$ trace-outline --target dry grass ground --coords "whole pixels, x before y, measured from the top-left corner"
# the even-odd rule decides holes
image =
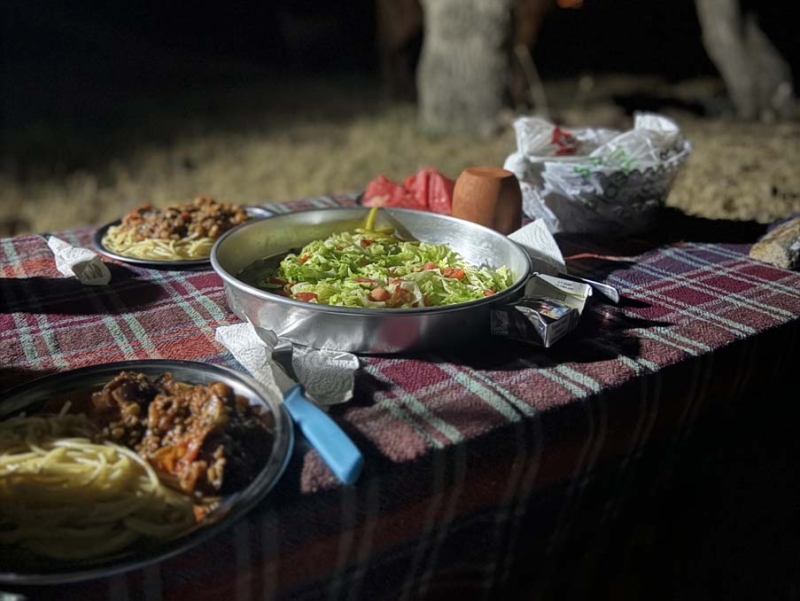
[[[183,94],[179,99],[154,96],[118,107],[113,119],[91,130],[37,125],[7,134],[0,167],[0,236],[55,230],[108,222],[145,200],[160,205],[186,199],[200,193],[242,203],[278,202],[314,195],[359,190],[379,172],[397,180],[423,166],[433,166],[454,179],[465,166],[476,164],[501,164],[515,146],[510,113],[507,126],[492,139],[478,140],[460,136],[433,139],[418,130],[413,105],[385,103],[377,89],[368,81],[340,79],[336,80],[223,85]],[[715,218],[754,219],[764,223],[800,210],[800,123],[771,124],[741,123],[721,118],[701,118],[686,110],[669,108],[664,111],[676,119],[695,147],[667,202],[694,214]],[[653,81],[600,77],[589,90],[576,94],[578,82],[573,80],[546,85],[555,112],[570,125],[622,125],[628,119],[611,100],[623,92],[632,98],[643,87],[653,91]],[[719,92],[718,82],[696,82],[660,90],[687,106]]]

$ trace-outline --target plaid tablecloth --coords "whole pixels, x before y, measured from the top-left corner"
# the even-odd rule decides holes
[[[657,510],[641,503],[667,488],[682,468],[694,432],[703,425],[749,408],[751,395],[795,370],[800,303],[800,275],[749,260],[744,244],[634,241],[611,245],[564,238],[559,241],[572,272],[616,285],[624,300],[616,306],[594,296],[577,330],[548,350],[498,340],[429,355],[362,358],[353,401],[331,412],[366,454],[366,470],[356,487],[340,487],[315,452],[300,440],[284,477],[262,505],[229,530],[204,545],[155,566],[98,581],[60,587],[18,588],[0,586],[34,598],[195,599],[347,599],[494,598],[522,587],[531,599],[573,584],[564,563],[587,543],[602,548],[623,517]],[[59,274],[43,238],[23,236],[0,241],[0,392],[43,375],[102,362],[150,358],[189,359],[242,369],[214,339],[216,327],[237,322],[226,305],[220,278],[210,269],[166,272],[112,263],[112,283],[106,287],[86,287]],[[330,196],[276,206],[278,211],[352,204],[353,196]],[[69,242],[89,245],[91,229],[60,233]]]

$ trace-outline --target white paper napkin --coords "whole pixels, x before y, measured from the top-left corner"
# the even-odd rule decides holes
[[[82,284],[98,286],[106,285],[110,282],[111,274],[107,266],[98,254],[86,248],[72,246],[67,242],[51,235],[47,240],[47,244],[54,254],[57,270],[65,276],[75,276]]]
[[[351,353],[316,349],[295,345],[292,358],[292,365],[300,381],[304,386],[308,396],[323,408],[350,400],[353,395],[355,374],[359,366],[358,358]],[[252,323],[240,323],[229,326],[220,326],[216,332],[216,340],[230,351],[239,363],[255,378],[273,393],[282,397],[282,390],[286,389],[290,383],[289,379],[271,358],[274,346],[269,340],[277,340],[276,336],[260,336]]]
[[[354,354],[346,352],[317,349],[295,345],[293,356],[293,366],[300,381],[306,388],[307,392],[323,406],[336,404],[348,401],[352,398],[355,384],[355,374],[359,367],[359,360]]]
[[[535,272],[551,275],[566,274],[567,270],[563,256],[556,241],[543,220],[537,219],[527,225],[508,235],[508,237],[522,246],[530,257]]]

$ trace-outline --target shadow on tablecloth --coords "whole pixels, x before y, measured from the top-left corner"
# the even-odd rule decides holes
[[[0,391],[4,396],[8,396],[6,393],[16,386],[25,384],[35,379],[56,373],[58,370],[54,368],[46,369],[23,369],[16,367],[0,367]]]
[[[556,234],[555,236],[567,259],[572,254],[583,252],[585,254],[593,252],[607,256],[629,256],[641,254],[663,245],[685,242],[694,242],[718,244],[753,244],[770,229],[770,225],[747,220],[712,219],[688,214],[676,207],[664,207],[661,212],[652,229],[638,236],[621,239],[585,234]]]
[[[0,313],[13,313],[23,308],[26,313],[73,315],[116,314],[121,312],[120,307],[129,312],[149,304],[164,294],[162,286],[154,282],[140,281],[136,272],[119,265],[108,264],[112,274],[111,282],[106,286],[88,286],[81,284],[75,277],[47,277],[39,276],[20,278],[0,278],[0,297],[7,301],[0,305]],[[130,285],[132,279],[137,279],[134,285]]]

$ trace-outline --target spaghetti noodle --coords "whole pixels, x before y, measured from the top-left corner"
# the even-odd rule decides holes
[[[124,217],[119,225],[109,227],[101,242],[107,250],[126,257],[162,261],[202,259],[208,257],[215,241],[222,233],[248,220],[249,216],[243,207],[230,203],[220,202],[206,196],[200,196],[188,203],[156,210],[149,203],[133,210]]]
[[[162,484],[153,468],[132,450],[109,442],[93,442],[91,424],[84,415],[19,417],[0,423],[0,543],[21,546],[39,555],[62,560],[90,559],[115,553],[142,539],[164,540],[178,535],[195,523],[192,500]]]
[[[111,226],[102,240],[102,244],[107,250],[123,256],[142,259],[167,261],[201,259],[209,256],[215,240],[208,237],[191,237],[175,240],[151,239],[137,240],[136,232],[121,226]]]

